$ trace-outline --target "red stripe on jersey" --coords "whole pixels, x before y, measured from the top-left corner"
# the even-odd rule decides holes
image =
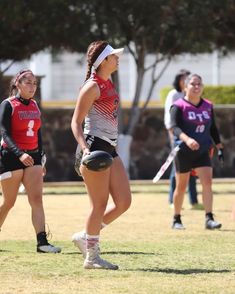
[[[100,91],[100,97],[94,103],[94,107],[98,114],[106,118],[109,122],[115,126],[117,126],[117,113],[119,106],[119,98],[118,94],[115,89],[113,84],[110,80],[104,81],[106,80],[103,80],[95,74],[93,74],[92,79],[94,81],[98,84]]]

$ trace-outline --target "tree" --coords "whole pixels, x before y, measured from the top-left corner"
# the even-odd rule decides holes
[[[0,2],[0,96],[2,97],[3,90],[2,81],[3,74],[6,72],[13,63],[29,58],[33,54],[47,48],[53,48],[57,49],[63,46],[65,47],[68,42],[68,38],[70,38],[70,45],[72,48],[72,43],[75,38],[72,37],[70,32],[72,32],[71,27],[81,33],[84,37],[84,42],[80,42],[80,46],[76,46],[78,51],[84,51],[85,49],[84,43],[88,44],[84,36],[88,34],[85,25],[88,21],[85,14],[80,18],[80,10],[76,11],[74,10],[73,1],[80,7],[80,3],[85,1],[53,0],[45,0],[41,1],[33,0],[22,0],[18,1],[2,0]]]
[[[122,130],[122,148],[126,147],[123,151],[126,156],[122,156],[126,162],[126,167],[129,167],[129,152],[134,130],[141,114],[147,107],[156,84],[159,80],[173,57],[182,53],[195,53],[212,51],[213,45],[213,38],[215,31],[213,27],[213,19],[215,11],[216,1],[206,0],[184,1],[186,0],[146,0],[148,1],[134,0],[112,1],[96,0],[93,4],[93,10],[94,32],[97,36],[102,36],[117,45],[124,44],[128,49],[130,53],[133,57],[136,65],[136,87],[130,111],[129,120],[126,128]],[[148,72],[150,72],[151,82],[143,104],[141,106],[141,96],[144,78]],[[154,59],[152,64],[147,64],[147,57],[150,53]]]
[[[54,50],[67,49],[77,52],[84,52],[90,42],[99,39],[105,39],[116,46],[126,46],[133,57],[136,65],[136,88],[132,103],[128,124],[121,131],[129,143],[121,145],[127,147],[126,153],[129,154],[129,148],[135,127],[141,114],[147,107],[156,84],[174,56],[183,53],[192,53],[207,52],[213,50],[215,46],[220,47],[224,44],[230,48],[234,46],[234,40],[229,32],[228,27],[234,23],[233,16],[230,9],[234,12],[234,0],[221,1],[213,0],[196,0],[192,1],[178,0],[124,0],[120,1],[94,0],[87,1],[81,0],[52,0],[44,1],[28,0],[15,1],[13,6],[10,0],[1,0],[0,5],[1,34],[0,43],[0,62],[7,59],[20,60],[28,57],[33,53],[49,47]],[[144,79],[147,73],[150,73],[151,81],[148,94],[144,99],[144,104],[140,104]],[[150,53],[153,58],[152,64],[147,63],[147,57]],[[230,19],[225,20],[228,14]],[[226,37],[222,38],[225,33]],[[128,165],[128,157],[126,167]]]
[[[221,2],[216,0],[216,4],[214,16],[214,33],[213,40],[214,46],[225,54],[229,51],[233,51],[235,48],[235,17],[234,19],[235,13],[235,1],[233,0],[225,0]]]

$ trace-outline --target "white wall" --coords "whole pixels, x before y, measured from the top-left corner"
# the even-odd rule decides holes
[[[47,100],[76,100],[79,90],[85,78],[86,72],[86,66],[84,56],[78,54],[65,52],[53,59],[47,51],[33,55],[30,60],[15,64],[6,74],[14,74],[23,67],[29,67],[37,74],[46,76],[42,80],[42,99]],[[194,56],[188,54],[184,54],[177,57],[173,60],[157,84],[152,96],[152,100],[159,100],[159,93],[161,88],[172,84],[175,74],[182,68],[187,69],[202,76],[204,83],[208,85],[215,84],[218,79],[221,84],[228,85],[235,84],[234,78],[235,68],[235,54],[231,54],[225,57],[221,58],[219,68],[214,54],[202,54]],[[119,71],[120,77],[120,97],[124,100],[132,100],[134,94],[136,73],[135,70],[135,65],[130,54],[124,54],[120,59]],[[142,97],[146,97],[149,84],[149,76],[145,77]],[[147,61],[151,62],[152,58],[150,55]],[[220,74],[215,72],[220,68]]]

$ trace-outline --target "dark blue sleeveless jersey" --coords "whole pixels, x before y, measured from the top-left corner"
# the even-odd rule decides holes
[[[208,150],[212,143],[210,130],[212,122],[212,117],[213,113],[212,112],[213,106],[210,101],[205,99],[201,99],[200,104],[196,106],[192,104],[186,100],[181,98],[177,100],[174,104],[176,107],[180,109],[177,125],[182,131],[190,137],[196,140],[200,145],[200,151]],[[175,136],[175,143],[178,145],[182,143],[182,142],[179,138]]]

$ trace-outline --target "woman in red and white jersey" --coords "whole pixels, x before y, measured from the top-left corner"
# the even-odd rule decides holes
[[[11,82],[10,89],[10,97],[4,100],[0,106],[0,113],[1,145],[0,176],[3,198],[3,202],[0,207],[0,229],[4,222],[10,209],[14,206],[20,185],[22,182],[27,193],[32,212],[32,221],[37,237],[37,252],[50,253],[56,253],[62,250],[48,243],[47,236],[45,229],[45,218],[42,197],[43,175],[46,169],[42,166],[45,161],[45,155],[42,148],[41,131],[41,114],[37,104],[33,98],[37,88],[37,83],[36,78],[30,69],[26,69],[19,72]]]
[[[78,143],[76,155],[76,169],[82,176],[86,185],[91,205],[90,212],[86,222],[86,227],[84,232],[75,233],[72,238],[73,243],[81,250],[85,259],[83,268],[90,269],[102,268],[109,269],[118,269],[118,266],[100,258],[99,240],[100,230],[104,227],[112,222],[128,209],[131,203],[131,195],[128,178],[121,160],[116,151],[116,145],[118,133],[118,117],[119,97],[110,78],[111,74],[118,69],[119,55],[123,52],[123,48],[117,49],[113,49],[106,41],[97,41],[90,44],[87,53],[87,59],[88,69],[85,82],[80,91],[73,116],[71,125],[74,136]],[[100,150],[108,152],[113,158],[113,162],[110,168],[99,172],[88,170],[84,165],[80,165],[81,156],[88,154],[92,151]],[[109,195],[109,193],[114,201],[107,207]],[[83,130],[83,120],[85,122]]]

